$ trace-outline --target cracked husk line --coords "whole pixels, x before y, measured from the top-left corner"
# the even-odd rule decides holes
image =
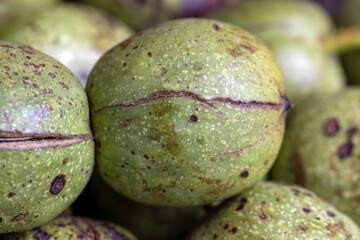
[[[0,149],[13,149],[22,151],[36,149],[55,147],[59,146],[64,147],[75,144],[85,141],[92,140],[91,136],[86,134],[76,135],[66,135],[46,134],[40,135],[42,134],[33,134],[31,137],[31,134],[25,134],[21,138],[18,133],[14,133],[14,136],[10,137],[11,134],[8,132],[4,132],[0,131]],[[3,135],[9,136],[5,138]]]
[[[264,102],[258,101],[253,101],[235,100],[228,97],[215,97],[208,99],[206,99],[200,95],[192,92],[186,91],[165,90],[159,91],[142,98],[136,100],[131,103],[127,104],[119,104],[108,106],[103,107],[97,110],[97,112],[104,110],[118,109],[119,108],[125,109],[137,106],[137,105],[142,104],[148,103],[149,101],[154,100],[161,98],[168,98],[185,97],[191,100],[195,101],[204,106],[216,109],[215,104],[223,104],[228,105],[235,108],[254,109],[269,109],[278,110],[283,107],[283,103]]]

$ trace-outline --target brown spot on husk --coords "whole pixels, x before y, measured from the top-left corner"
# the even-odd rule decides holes
[[[339,222],[335,224],[327,224],[326,227],[327,230],[330,231],[333,237],[336,235],[339,230],[345,230],[345,227],[343,222]]]
[[[50,193],[55,195],[60,193],[64,187],[66,182],[65,178],[67,177],[61,173],[60,175],[56,176],[51,183],[50,188]]]
[[[325,135],[328,136],[332,136],[337,134],[340,130],[340,126],[338,120],[336,118],[332,118],[328,120],[327,120],[325,124],[324,125],[324,130],[323,130]]]
[[[14,217],[11,221],[11,222],[15,222],[20,220],[26,217],[26,214],[22,213],[23,214],[20,214]]]

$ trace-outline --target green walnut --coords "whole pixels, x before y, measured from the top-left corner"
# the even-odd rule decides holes
[[[311,98],[301,104],[298,104],[293,114],[289,119],[282,149],[272,171],[272,178],[278,180],[286,180],[303,186],[313,191],[326,200],[351,217],[359,224],[360,222],[360,164],[359,160],[360,148],[358,148],[360,140],[360,135],[357,130],[360,126],[360,114],[358,110],[360,106],[360,89],[356,88],[351,88],[325,97]]]
[[[82,2],[90,4],[107,11],[111,13],[128,24],[135,29],[140,29],[154,25],[174,18],[193,17],[203,16],[214,10],[222,4],[224,0],[172,0],[137,0],[133,1],[125,0],[104,0],[100,1],[94,0],[81,0]]]
[[[188,240],[223,239],[231,240],[244,239],[278,240],[293,239],[300,239],[315,240],[319,239],[334,240],[354,240],[360,238],[360,230],[356,224],[347,216],[311,192],[298,186],[284,183],[270,182],[261,182],[254,187],[227,201],[220,205],[216,212],[212,215],[200,226],[190,234]]]
[[[337,25],[341,28],[353,26],[360,26],[360,14],[359,16],[360,8],[360,1],[356,0],[345,0],[342,4],[338,12],[337,21]],[[346,53],[342,55],[342,60],[348,82],[352,84],[360,84],[360,72],[359,68],[360,60],[360,49],[355,51],[351,51]]]
[[[49,221],[59,214],[71,204],[82,191],[89,179],[93,168],[94,158],[94,145],[90,131],[88,102],[86,94],[81,85],[68,69],[52,58],[28,46],[6,42],[0,42],[0,191],[0,233],[27,230]]]
[[[333,68],[329,66],[329,61],[335,61],[328,59],[337,57],[333,53],[341,50],[333,49],[333,45],[339,45],[338,41],[333,40],[338,36],[332,32],[333,28],[333,24],[330,18],[322,8],[315,3],[310,1],[266,0],[249,0],[220,10],[215,16],[215,18],[240,26],[252,33],[266,44],[274,54],[280,66],[284,76],[284,80],[285,90],[290,99],[297,102],[310,95],[321,95],[335,92],[343,88],[345,80],[343,71],[338,63],[332,63],[339,73],[333,77],[329,77]]]
[[[247,32],[235,26],[214,20],[196,19],[184,19],[169,22],[138,33],[104,54],[92,70],[86,88],[91,106],[92,122],[95,138],[99,171],[104,178],[114,189],[133,200],[153,205],[174,206],[184,206],[201,205],[228,198],[253,185],[263,177],[271,166],[278,152],[283,137],[285,112],[291,105],[285,97],[281,72],[271,52],[258,40]]]
[[[33,0],[29,1],[17,0],[3,0],[1,1],[0,2],[0,35],[1,37],[1,32],[6,29],[11,22],[16,20],[16,19],[22,15],[31,13],[32,12],[41,9],[42,11],[46,11],[46,8],[58,2],[58,0]]]
[[[77,77],[85,87],[88,76],[92,68],[104,52],[130,36],[133,32],[130,28],[120,21],[97,10],[87,6],[78,4],[62,3],[47,9],[46,11],[40,10],[31,14],[24,15],[9,25],[7,29],[3,34],[2,39],[8,41],[26,44],[55,58],[69,68]]]
[[[31,240],[35,239],[42,240],[71,240],[69,239],[78,240],[94,240],[92,239],[101,240],[138,240],[134,235],[124,228],[120,226],[110,222],[106,222],[95,219],[88,218],[82,217],[58,217],[46,224],[36,228],[27,231],[16,233],[8,234],[3,236],[2,240]]]

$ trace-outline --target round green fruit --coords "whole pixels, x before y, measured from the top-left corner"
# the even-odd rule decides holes
[[[0,191],[0,233],[26,230],[40,225],[50,220],[59,214],[71,204],[81,192],[88,181],[93,168],[94,156],[94,146],[89,125],[89,112],[87,98],[85,92],[80,84],[69,70],[51,57],[24,45],[5,42],[0,42]]]
[[[90,74],[87,90],[92,110],[92,123],[97,144],[97,160],[100,173],[113,188],[131,199],[152,205],[181,206],[201,205],[228,198],[253,185],[263,177],[271,166],[278,152],[283,137],[285,112],[291,104],[287,100],[284,93],[282,76],[276,61],[270,51],[257,39],[238,27],[214,20],[196,19],[184,19],[166,23],[139,33],[107,52],[98,62]]]
[[[359,224],[360,222],[360,165],[359,158],[360,150],[358,147],[360,140],[360,133],[357,131],[360,126],[360,114],[358,110],[360,106],[360,89],[356,88],[351,88],[325,97],[311,98],[298,105],[289,119],[283,145],[272,172],[272,179],[294,182],[307,188],[314,192],[354,219]]]
[[[330,18],[322,8],[315,3],[310,1],[268,0],[250,0],[220,10],[214,17],[217,19],[231,23],[244,28],[264,42],[274,54],[279,64],[284,76],[284,80],[285,90],[290,99],[296,103],[311,95],[323,95],[341,90],[345,84],[345,80],[342,73],[329,78],[332,74],[332,68],[328,66],[328,59],[333,56],[325,50],[326,46],[323,42],[323,38],[328,37],[333,29],[333,25]],[[343,72],[338,63],[331,63],[339,72]]]
[[[88,76],[92,68],[104,52],[130,36],[134,32],[120,21],[97,10],[87,6],[78,4],[62,3],[47,9],[34,12],[31,15],[27,14],[18,19],[8,26],[7,30],[3,34],[2,39],[8,41],[20,43],[28,45],[53,57],[69,68],[77,77],[84,87],[85,86]]]
[[[31,240],[35,239],[42,240],[67,240],[71,239],[76,240],[94,240],[92,239],[101,240],[135,240],[137,239],[134,235],[124,228],[118,225],[108,222],[101,221],[99,220],[81,217],[57,217],[57,218],[46,224],[40,227],[30,230],[22,232],[4,235],[2,239],[5,240]]]
[[[39,10],[46,11],[46,8],[58,2],[58,0],[33,0],[29,1],[17,0],[1,0],[0,3],[0,35],[1,37],[1,32],[7,29],[8,25],[23,15],[28,14],[36,10]]]
[[[212,215],[199,227],[194,231],[188,239],[194,240],[207,239],[225,239],[229,240],[246,239],[259,239],[266,240],[279,239],[283,240],[288,239],[303,239],[314,240],[318,239],[337,240],[354,240],[360,238],[360,231],[356,224],[348,217],[309,191],[295,185],[271,182],[261,182],[251,189],[244,192],[238,196],[227,201],[220,205],[216,212]]]

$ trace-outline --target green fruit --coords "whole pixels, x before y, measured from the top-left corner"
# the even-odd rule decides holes
[[[296,102],[307,96],[312,95],[326,94],[337,91],[343,88],[344,80],[339,74],[337,78],[328,79],[331,70],[328,66],[327,60],[330,56],[325,50],[321,40],[325,36],[329,34],[332,29],[332,22],[321,7],[312,2],[306,1],[300,1],[278,0],[273,1],[263,0],[254,0],[252,1],[244,1],[243,3],[221,10],[215,17],[219,19],[239,26],[244,28],[262,40],[272,51],[278,61],[284,76],[285,90],[290,99]],[[334,67],[340,69],[339,65]]]
[[[0,3],[0,35],[1,37],[1,32],[6,29],[11,22],[16,20],[16,18],[21,16],[22,15],[30,13],[35,10],[39,10],[40,9],[44,11],[46,8],[58,2],[58,0],[33,0],[29,1],[17,0],[1,0]]]
[[[104,182],[97,171],[94,172],[88,185],[91,193],[90,197],[94,199],[97,203],[96,207],[98,208],[102,219],[106,219],[125,227],[130,230],[137,233],[136,234],[139,239],[153,240],[166,239],[177,240],[184,239],[185,236],[191,228],[196,225],[205,214],[207,209],[213,206],[206,206],[206,208],[202,206],[182,208],[174,207],[161,207],[151,206],[135,202],[124,197],[112,189],[109,185]]]
[[[59,214],[71,204],[81,192],[88,181],[93,168],[94,156],[94,146],[89,126],[89,112],[86,94],[80,84],[68,69],[52,58],[32,48],[23,45],[6,42],[0,42],[0,163],[0,233],[26,230],[40,225],[50,220]]]
[[[40,227],[30,230],[22,232],[4,235],[2,239],[5,240],[31,240],[35,239],[42,240],[68,240],[72,239],[91,240],[95,239],[98,240],[136,240],[137,238],[126,229],[118,225],[108,222],[101,221],[99,220],[81,217],[59,217]]]
[[[282,240],[289,239],[303,239],[312,240],[321,239],[354,240],[360,238],[360,229],[353,223],[351,219],[309,191],[295,185],[271,182],[261,182],[251,189],[244,192],[240,195],[227,201],[220,205],[218,211],[214,214],[191,234],[189,239],[193,240],[202,239],[225,239],[229,240],[236,239]]]
[[[48,9],[35,12],[30,15],[25,15],[13,23],[3,34],[2,40],[4,40],[26,44],[35,48],[53,57],[62,63],[75,73],[80,82],[85,86],[87,78],[92,68],[103,53],[118,43],[129,37],[134,32],[121,22],[94,9],[84,5],[70,4],[63,3]]]
[[[122,0],[104,0],[100,1],[94,0],[80,0],[83,2],[88,3],[112,13],[135,29],[140,29],[172,19],[176,18],[194,16],[203,16],[209,12],[213,11],[217,7],[225,0],[213,0],[209,1],[199,0],[138,0],[134,1]]]
[[[354,88],[324,97],[311,98],[301,104],[298,104],[288,121],[288,128],[285,135],[284,144],[272,172],[272,178],[278,180],[286,180],[303,186],[313,191],[326,200],[351,217],[359,224],[360,222],[360,163],[358,157],[360,153],[358,146],[360,140],[360,136],[357,130],[360,126],[360,114],[358,110],[360,106],[360,89]]]
[[[114,189],[133,200],[153,205],[172,206],[184,206],[201,205],[228,198],[253,185],[263,177],[271,166],[278,152],[283,137],[285,112],[289,105],[283,91],[282,75],[273,55],[260,41],[238,27],[214,20],[196,19],[185,19],[166,23],[139,33],[104,54],[92,71],[87,86],[87,91],[92,109],[92,123],[97,145],[97,160],[100,173]]]
[[[360,14],[359,16],[360,8],[360,1],[356,0],[347,0],[342,2],[343,3],[338,13],[337,20],[337,25],[340,27],[344,27],[355,26],[360,25]],[[347,53],[342,56],[342,60],[346,75],[349,83],[354,84],[360,84],[360,72],[359,68],[360,60],[360,50]]]

